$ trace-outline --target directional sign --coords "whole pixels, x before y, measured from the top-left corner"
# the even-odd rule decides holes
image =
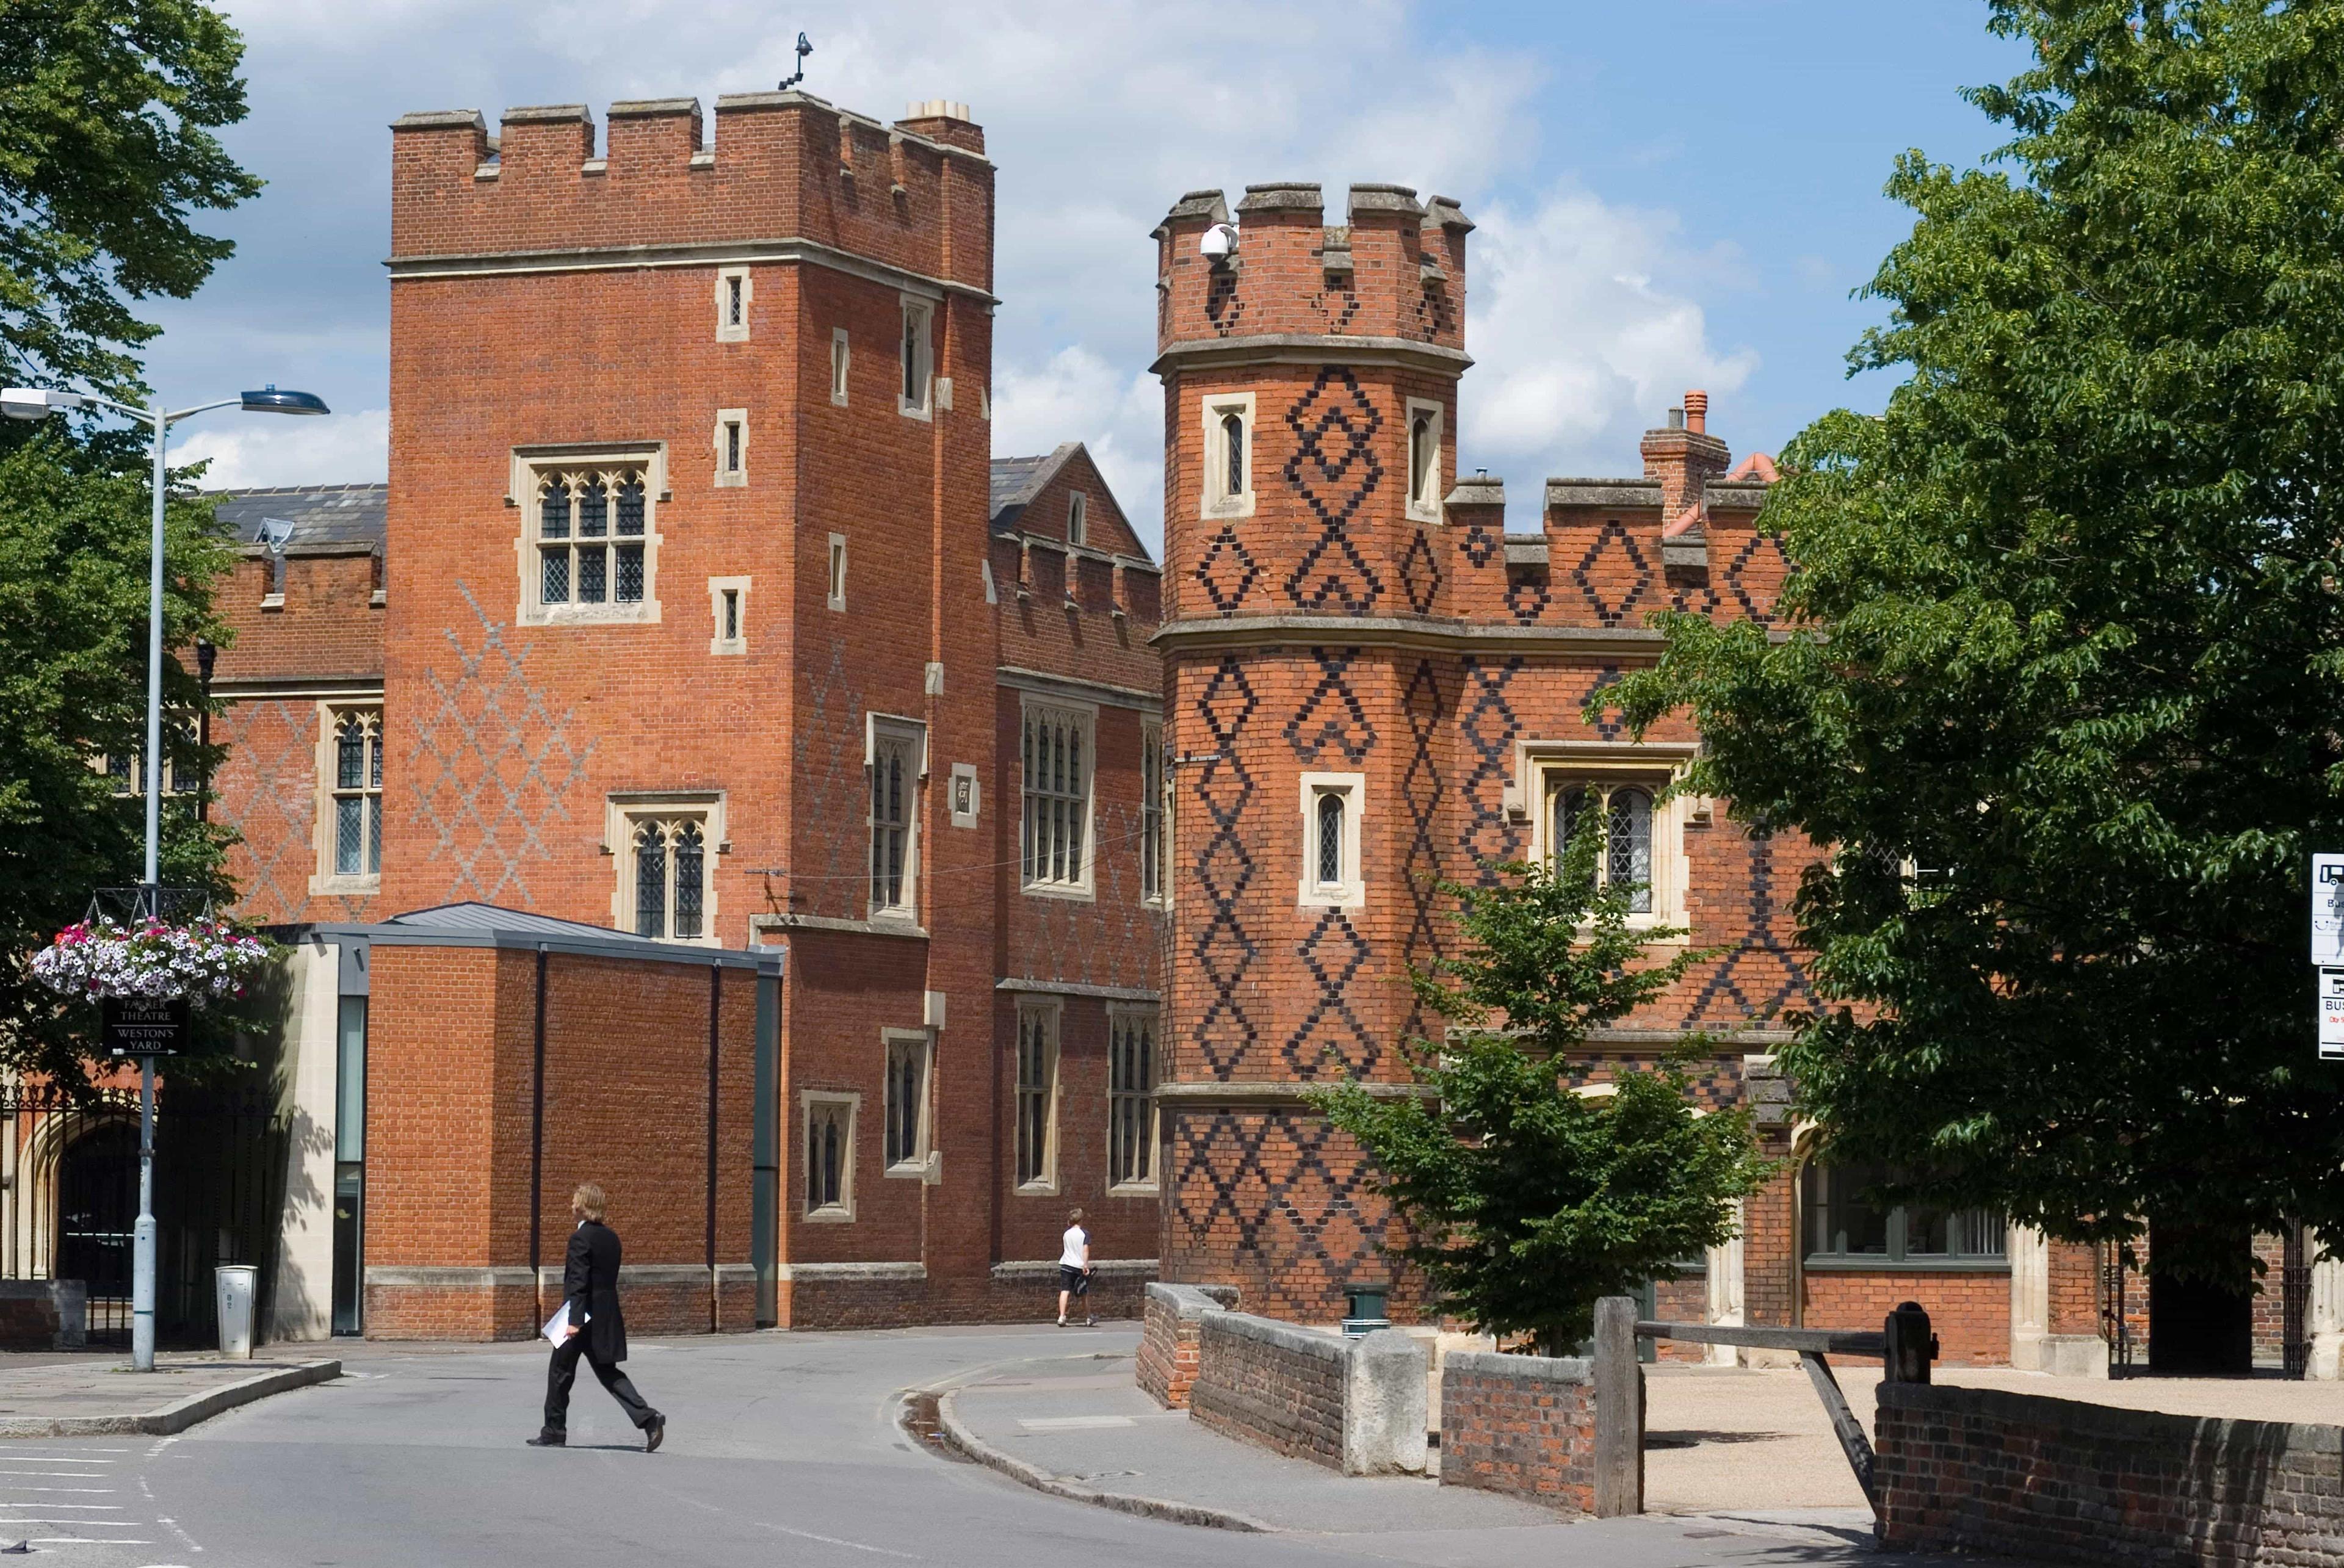
[[[172,1000],[108,997],[101,1002],[102,1032],[106,1047],[112,1055],[146,1057],[176,1054],[187,1045],[190,1009],[185,997]]]
[[[2319,992],[2319,1053],[2321,1059],[2344,1060],[2344,969],[2329,968],[2320,970]]]
[[[2312,857],[2311,905],[2312,962],[2320,967],[2344,967],[2344,854],[2317,854]]]

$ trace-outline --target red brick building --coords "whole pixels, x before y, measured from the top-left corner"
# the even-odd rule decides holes
[[[1696,1076],[1705,1104],[1754,1103],[1786,1172],[1745,1208],[1743,1236],[1655,1290],[1666,1316],[1869,1328],[1898,1300],[1927,1305],[1952,1360],[2104,1367],[2095,1259],[1974,1215],[1874,1209],[1857,1174],[1807,1164],[1772,1061],[1783,1011],[1813,997],[1793,942],[1789,895],[1814,847],[1747,831],[1722,801],[1661,797],[1699,744],[1681,723],[1636,740],[1586,700],[1658,652],[1655,609],[1771,623],[1786,562],[1760,518],[1773,464],[1732,457],[1697,390],[1643,440],[1638,477],[1545,481],[1531,531],[1508,532],[1504,484],[1459,458],[1469,221],[1453,201],[1357,186],[1339,226],[1307,184],[1184,197],[1156,232],[1167,440],[1165,569],[1158,571],[1083,448],[995,460],[990,432],[993,167],[965,106],[934,102],[887,126],[796,92],[611,105],[601,132],[579,106],[409,116],[393,127],[390,482],[241,494],[222,504],[246,551],[224,596],[239,634],[219,663],[217,814],[243,832],[233,865],[249,914],[300,930],[286,1007],[296,1108],[315,1122],[278,1268],[279,1330],[514,1336],[533,1329],[577,1179],[609,1188],[647,1323],[674,1329],[975,1320],[1046,1311],[1066,1209],[1082,1206],[1116,1310],[1141,1278],[1238,1284],[1255,1310],[1319,1320],[1390,1269],[1359,1156],[1303,1105],[1304,1086],[1344,1075],[1397,1086],[1415,1016],[1404,974],[1450,938],[1432,883],[1551,853],[1565,831],[1601,831],[1607,875],[1646,885],[1640,916],[1721,953],[1573,1064],[1591,1090],[1702,1028],[1719,1047]]]
[[[1435,880],[1489,881],[1497,863],[1549,856],[1579,824],[1604,834],[1604,875],[1642,885],[1639,916],[1719,951],[1650,1011],[1606,1032],[1573,1068],[1591,1089],[1702,1028],[1722,1047],[1695,1078],[1707,1104],[1759,1103],[1774,1152],[1802,1157],[1772,1065],[1783,1010],[1814,1001],[1793,943],[1790,895],[1814,847],[1745,829],[1721,801],[1661,797],[1699,744],[1682,723],[1636,739],[1588,699],[1660,649],[1647,617],[1664,608],[1771,624],[1786,560],[1758,518],[1773,469],[1762,454],[1735,469],[1697,390],[1642,440],[1640,478],[1547,480],[1532,531],[1507,532],[1503,482],[1458,458],[1470,223],[1455,203],[1389,186],[1353,186],[1343,222],[1329,225],[1316,185],[1249,186],[1233,215],[1217,190],[1185,196],[1158,228],[1158,342],[1167,432],[1165,722],[1175,781],[1171,966],[1166,990],[1164,1277],[1239,1286],[1253,1310],[1322,1321],[1339,1314],[1345,1285],[1389,1280],[1387,1215],[1367,1189],[1361,1153],[1302,1103],[1305,1086],[1347,1076],[1398,1086],[1409,1077],[1397,1045],[1420,1027],[1405,975],[1452,939]],[[1657,1289],[1663,1314],[1721,1321],[1874,1327],[1894,1302],[1916,1298],[1931,1310],[1952,1361],[2100,1361],[2091,1253],[2007,1234],[1999,1216],[1880,1209],[1865,1203],[1863,1175],[1795,1163],[1745,1208],[1743,1237]]]

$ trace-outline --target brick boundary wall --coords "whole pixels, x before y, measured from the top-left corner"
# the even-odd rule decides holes
[[[1353,1474],[1421,1473],[1427,1465],[1426,1417],[1427,1356],[1422,1347],[1406,1332],[1388,1329],[1354,1340],[1233,1311],[1207,1312],[1198,1321],[1197,1373],[1188,1393],[1192,1420],[1226,1435]]]
[[[2044,1397],[1940,1385],[1883,1384],[1879,1391],[1875,1452],[1882,1544],[1897,1549],[1975,1551],[2055,1561],[2212,1568],[2278,1563],[2304,1568],[2344,1563],[2344,1427],[2184,1417]]]
[[[1509,1493],[1552,1507],[1591,1514],[1595,1505],[1597,1401],[1592,1363],[1585,1358],[1554,1359],[1474,1352],[1452,1352],[1444,1359],[1440,1422],[1442,1459],[1440,1483]]]
[[[1236,1309],[1239,1294],[1234,1287],[1169,1285],[1152,1282],[1146,1286],[1142,1340],[1136,1359],[1136,1384],[1160,1405],[1171,1410],[1187,1408],[1197,1371],[1201,1324],[1207,1314]]]

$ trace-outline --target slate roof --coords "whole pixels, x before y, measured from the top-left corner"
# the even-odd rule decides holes
[[[379,555],[384,551],[387,483],[251,488],[205,492],[217,500],[217,517],[232,530],[238,546],[259,546],[263,521],[277,520],[293,523],[288,553],[369,551]]]
[[[447,929],[522,931],[540,935],[606,939],[631,936],[612,929],[475,901],[465,901],[424,908],[392,916],[385,925]]]

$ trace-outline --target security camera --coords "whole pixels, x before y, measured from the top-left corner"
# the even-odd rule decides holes
[[[1234,226],[1227,224],[1216,224],[1205,230],[1199,240],[1199,253],[1207,259],[1218,261],[1226,258],[1238,249],[1238,233]]]
[[[283,553],[294,531],[294,524],[289,521],[278,519],[263,519],[259,526],[260,541],[272,553]]]

